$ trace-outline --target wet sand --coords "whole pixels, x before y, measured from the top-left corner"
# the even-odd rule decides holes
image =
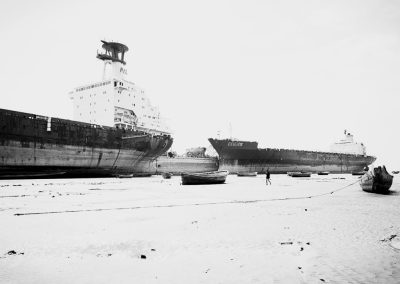
[[[363,192],[357,182],[358,177],[349,175],[312,176],[312,178],[292,178],[285,175],[272,175],[272,186],[265,186],[265,175],[255,177],[243,177],[229,176],[225,185],[180,186],[180,176],[165,181],[160,175],[148,178],[118,179],[28,180],[0,181],[0,283],[400,283],[400,184],[396,175],[389,195],[379,195]]]

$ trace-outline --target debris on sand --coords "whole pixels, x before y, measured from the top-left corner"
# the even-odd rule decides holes
[[[396,234],[392,234],[392,235],[386,238],[379,240],[383,242],[388,242],[395,238],[396,237],[398,236]]]
[[[389,245],[393,248],[397,250],[400,250],[400,236],[397,235],[397,234],[393,234],[388,237],[380,240],[381,242],[385,242],[389,243]]]
[[[17,253],[15,250],[11,250],[7,252],[6,255],[18,255],[16,254],[20,255],[24,255],[24,252]]]
[[[147,258],[145,254],[144,256],[143,254],[139,257],[142,259],[146,259]]]
[[[284,245],[291,245],[294,243],[292,242],[282,242],[279,244]]]

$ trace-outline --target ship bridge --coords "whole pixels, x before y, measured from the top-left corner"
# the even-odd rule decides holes
[[[97,58],[101,60],[104,65],[102,81],[78,87],[74,91],[70,92],[70,97],[73,101],[74,107],[74,119],[79,121],[130,130],[138,130],[156,134],[169,134],[170,131],[160,114],[158,108],[152,105],[144,90],[126,78],[128,73],[125,58],[125,53],[129,50],[127,46],[121,43],[101,40],[103,50],[101,53],[97,52]]]
[[[366,155],[366,147],[361,143],[354,142],[354,140],[353,135],[345,130],[344,134],[344,138],[338,141],[331,145],[331,150],[332,152],[341,153],[351,154],[362,155]]]

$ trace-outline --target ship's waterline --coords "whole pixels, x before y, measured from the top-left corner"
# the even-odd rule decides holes
[[[247,164],[237,160],[220,160],[220,170],[227,170],[231,173],[250,172],[265,173],[267,169],[272,173],[285,174],[292,171],[297,171],[314,172],[314,173],[326,171],[332,173],[348,173],[360,171],[365,168],[366,164],[348,166],[350,165],[322,165],[318,166],[304,165],[295,164],[279,165],[271,163],[260,163],[262,164],[254,163],[249,163]]]

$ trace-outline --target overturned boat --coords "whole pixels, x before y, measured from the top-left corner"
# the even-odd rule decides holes
[[[181,174],[182,182],[183,185],[206,184],[220,184],[225,183],[227,176],[230,173],[227,171],[213,171],[213,172],[191,173],[183,173]]]
[[[380,167],[373,168],[373,170],[366,173],[361,177],[359,182],[362,189],[363,190],[367,192],[378,193],[388,193],[393,181],[393,176],[388,173],[385,167],[386,166],[378,166]]]

